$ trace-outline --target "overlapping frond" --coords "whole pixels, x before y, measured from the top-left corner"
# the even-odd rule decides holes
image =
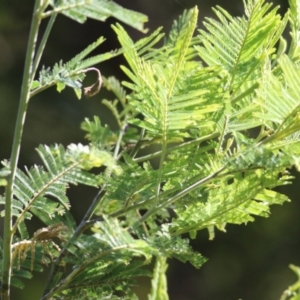
[[[21,170],[17,170],[14,192],[13,213],[17,219],[15,223],[15,229],[22,223],[25,218],[31,218],[32,213],[48,225],[60,220],[60,216],[64,215],[65,211],[69,209],[70,205],[66,193],[69,184],[83,184],[96,187],[99,183],[97,176],[85,171],[98,166],[105,165],[113,169],[114,163],[108,152],[102,151],[92,147],[77,145],[71,145],[66,152],[62,146],[57,145],[53,147],[40,146],[37,150],[40,157],[45,167],[35,166],[29,169]]]
[[[253,66],[261,63],[261,55],[270,54],[274,51],[274,46],[282,32],[285,26],[286,22],[281,21],[280,15],[276,14],[278,7],[271,9],[272,4],[265,4],[263,0],[257,1],[249,1],[245,2],[245,16],[239,18],[235,18],[221,8],[213,9],[220,22],[208,17],[204,23],[207,31],[200,30],[203,46],[196,47],[201,58],[210,66],[220,65],[229,72],[230,76],[229,83],[231,90],[235,84],[241,84],[247,77],[251,76]]]
[[[217,180],[213,182],[208,189],[207,198],[205,197],[189,206],[180,206],[176,211],[179,217],[173,223],[170,230],[174,234],[181,234],[185,232],[195,232],[201,229],[208,228],[212,228],[215,226],[221,230],[225,230],[226,223],[239,224],[246,223],[254,220],[253,216],[259,216],[268,217],[270,210],[269,206],[273,204],[281,204],[286,201],[288,201],[288,197],[271,190],[275,186],[286,184],[286,180],[290,177],[282,177],[279,181],[277,178],[279,172],[267,173],[257,169],[255,172],[239,173],[221,180]],[[210,237],[213,238],[213,233]]]
[[[148,270],[141,268],[145,265],[149,264],[152,255],[156,250],[149,245],[144,241],[133,238],[116,219],[104,217],[103,221],[96,224],[93,229],[94,233],[92,236],[82,236],[74,245],[68,258],[66,258],[66,262],[76,264],[76,266],[67,277],[59,282],[56,287],[61,290],[61,294],[69,297],[87,294],[94,290],[98,292],[98,295],[107,295],[107,293],[113,293],[121,287],[125,296],[130,296],[135,297],[133,292],[129,288],[134,282],[135,278],[139,276],[149,276],[150,274]]]
[[[299,79],[300,73],[299,66],[295,65],[287,56],[283,56],[278,60],[282,73],[281,79],[277,77],[270,72],[268,72],[264,81],[260,88],[257,92],[259,97],[257,101],[261,108],[261,112],[257,114],[275,133],[272,139],[278,139],[287,138],[288,136],[300,131],[299,119],[300,115],[300,109],[299,94],[300,90],[299,86],[300,82]]]
[[[300,49],[299,46],[300,38],[299,34],[300,24],[300,5],[299,0],[289,0],[289,21],[291,29],[291,43],[288,54],[291,59],[296,62],[298,62],[300,57],[300,52],[299,54]]]
[[[225,104],[223,111],[218,113],[221,119],[224,113],[228,119],[228,131],[239,131],[256,127],[260,125],[260,120],[253,118],[253,114],[257,111],[258,108],[254,100],[256,96],[254,92],[257,87],[262,75],[261,70],[266,68],[270,63],[272,55],[275,51],[275,44],[279,39],[287,23],[287,15],[281,20],[280,14],[277,14],[277,8],[271,8],[272,4],[265,4],[263,0],[257,1],[248,1],[244,3],[245,7],[245,16],[237,18],[232,16],[222,8],[218,7],[213,10],[219,20],[207,18],[204,24],[207,30],[199,30],[202,46],[195,45],[201,59],[209,66],[220,66],[224,73],[220,76],[226,76],[224,90],[223,100]]]
[[[268,104],[262,91],[266,89],[272,94],[271,87],[264,83],[266,73],[271,73],[275,50],[275,45],[283,31],[287,22],[287,15],[282,20],[275,9],[261,0],[245,2],[245,17],[235,18],[219,7],[214,10],[219,20],[207,19],[205,23],[207,31],[200,31],[200,37],[193,38],[197,14],[195,9],[185,13],[173,26],[172,33],[160,51],[148,49],[149,54],[143,51],[137,52],[136,46],[120,26],[114,28],[117,34],[130,68],[122,68],[133,83],[123,83],[134,92],[127,97],[130,105],[143,117],[129,119],[129,122],[145,130],[145,137],[161,142],[160,161],[157,174],[158,178],[157,187],[144,185],[143,198],[126,201],[125,208],[132,206],[146,209],[156,195],[158,207],[146,213],[140,220],[147,220],[161,209],[171,207],[178,211],[179,220],[174,221],[173,234],[196,231],[202,228],[216,228],[223,229],[226,223],[245,223],[253,220],[254,216],[267,216],[271,204],[280,204],[289,199],[279,194],[272,194],[271,189],[278,185],[286,184],[290,178],[278,175],[284,170],[295,163],[296,159],[278,152],[278,147],[273,144],[268,148],[259,146],[269,141],[260,141],[267,135],[263,128],[257,141],[248,137],[242,132],[251,128],[267,125],[275,120],[268,119],[266,112],[274,107],[274,111],[279,110],[277,101],[278,97],[285,99],[283,95],[273,97],[273,105]],[[283,128],[288,128],[281,132],[281,137],[297,132],[294,126],[282,125],[295,117],[295,112],[292,116],[280,110],[285,117],[279,120]],[[276,59],[276,67],[281,66],[283,74],[291,72],[281,53]],[[208,66],[192,60],[193,49],[197,50],[200,56]],[[200,137],[205,135],[218,137],[218,141],[206,141],[203,145]],[[139,172],[139,179],[150,177],[145,169],[136,167]],[[149,44],[159,36],[157,32],[144,40]],[[175,140],[180,146],[168,149],[166,144]],[[130,191],[137,191],[133,181],[126,194],[130,195]],[[294,78],[289,84],[295,88],[299,86]],[[191,146],[185,145],[184,138],[190,138]],[[196,225],[187,225],[195,217]],[[187,223],[179,221],[181,216]],[[289,75],[296,78],[296,72]],[[265,101],[261,104],[258,96]],[[124,210],[121,204],[117,209]],[[200,207],[200,212],[194,212]],[[123,198],[116,195],[116,199]],[[284,80],[286,86],[288,81]]]
[[[157,171],[154,170],[153,171],[149,165],[147,171],[147,166],[141,167],[136,163],[128,156],[124,155],[125,160],[126,164],[124,164],[123,169],[123,173],[119,176],[111,178],[108,183],[108,190],[104,198],[107,203],[105,210],[106,213],[110,213],[119,209],[130,207],[131,205],[143,202],[147,200],[153,196],[155,189],[157,175]],[[133,223],[133,219],[130,219],[129,222]],[[134,219],[136,219],[139,217],[136,215]]]
[[[16,235],[14,239],[13,252],[13,258],[15,269],[16,285],[21,286],[21,281],[17,278],[24,277],[28,273],[27,269],[32,270],[41,270],[41,264],[49,264],[53,258],[59,255],[60,247],[52,240],[57,239],[64,241],[62,233],[64,231],[71,233],[74,229],[75,223],[68,211],[70,207],[69,199],[66,194],[68,188],[70,184],[75,185],[80,184],[94,187],[98,187],[100,182],[98,176],[89,172],[90,169],[97,167],[105,166],[112,171],[119,172],[120,170],[109,152],[92,146],[87,146],[71,144],[66,150],[60,145],[56,145],[51,147],[45,146],[38,146],[37,151],[42,162],[43,166],[36,165],[29,169],[22,170],[18,169],[16,173],[14,187],[12,209],[12,214],[15,220],[12,230]],[[25,223],[25,219],[31,219],[33,214],[48,226],[39,230],[30,238]],[[5,204],[5,197],[0,198],[1,204]],[[8,162],[3,162],[7,168]]]
[[[191,46],[191,40],[197,21],[197,10],[194,9],[190,16],[189,20],[177,39],[172,53],[166,50],[166,56],[162,63],[161,54],[158,61],[154,58],[150,61],[139,56],[134,44],[121,27],[115,27],[119,40],[125,51],[125,56],[132,70],[123,67],[123,69],[128,76],[135,84],[127,83],[125,84],[136,92],[128,97],[130,104],[140,113],[144,116],[144,120],[136,119],[128,120],[132,123],[146,129],[148,135],[153,136],[161,135],[161,137],[181,134],[185,136],[188,134],[186,129],[189,128],[212,126],[212,122],[205,122],[205,116],[210,113],[218,110],[221,106],[217,104],[214,98],[214,94],[218,88],[220,88],[219,68],[214,68],[202,69],[199,63],[186,61],[186,56]],[[150,38],[154,39],[156,35],[152,35]]]

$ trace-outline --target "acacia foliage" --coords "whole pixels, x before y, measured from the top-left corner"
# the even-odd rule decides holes
[[[240,224],[252,222],[256,216],[269,217],[271,205],[289,201],[288,197],[275,191],[275,187],[288,184],[293,180],[288,171],[293,166],[299,167],[300,95],[299,53],[300,1],[290,0],[290,11],[282,18],[276,8],[262,0],[249,0],[244,2],[245,12],[242,17],[234,17],[220,7],[213,8],[216,18],[205,18],[204,29],[198,30],[198,7],[186,10],[173,25],[162,46],[156,46],[164,37],[161,28],[135,43],[119,23],[113,26],[121,46],[121,50],[85,59],[92,50],[103,42],[101,38],[67,63],[60,62],[51,68],[41,70],[39,78],[31,83],[31,97],[54,84],[60,92],[66,86],[72,87],[79,98],[84,69],[123,52],[129,66],[120,66],[129,79],[121,84],[113,77],[103,79],[103,86],[113,93],[115,99],[103,101],[111,110],[120,128],[116,132],[102,124],[96,115],[93,120],[86,119],[82,124],[88,141],[87,145],[71,145],[65,149],[61,146],[40,146],[37,150],[45,166],[17,172],[15,184],[13,205],[15,254],[14,269],[15,285],[22,286],[17,276],[30,277],[30,270],[41,270],[41,262],[49,262],[49,258],[57,257],[44,299],[54,296],[70,299],[86,298],[93,299],[137,299],[131,288],[137,276],[153,276],[149,299],[168,299],[166,280],[167,259],[173,257],[199,268],[207,260],[201,254],[194,251],[182,234],[187,233],[194,239],[199,230],[208,230],[209,238],[213,240],[215,229],[224,231],[227,224]],[[72,201],[65,194],[69,184],[83,184],[100,188],[97,209],[85,220],[84,229],[91,226],[93,234],[76,233],[76,225],[68,210]],[[80,22],[79,15],[89,16],[90,8],[80,5],[64,8],[64,0],[58,8],[53,3],[53,11],[58,10]],[[30,239],[24,222],[34,214],[47,226]],[[292,40],[289,47],[281,34],[289,24]],[[153,274],[143,267],[155,258],[156,262]],[[145,155],[143,150],[159,144],[160,150]],[[2,173],[4,178],[10,167],[6,161]],[[73,266],[71,271],[65,272],[65,266]],[[111,1],[98,0],[108,5]],[[53,241],[54,237],[60,239],[59,243]]]

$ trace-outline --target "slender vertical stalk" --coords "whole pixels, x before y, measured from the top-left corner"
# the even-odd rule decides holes
[[[22,85],[17,118],[15,127],[10,162],[10,171],[11,171],[6,188],[5,194],[6,200],[5,208],[4,227],[3,253],[2,274],[2,278],[1,295],[2,299],[6,300],[10,299],[10,288],[12,268],[12,239],[13,235],[12,228],[12,205],[14,182],[19,156],[21,141],[26,114],[27,107],[30,93],[30,88],[33,69],[33,61],[38,31],[41,19],[40,18],[40,9],[42,6],[42,1],[36,0],[34,8],[26,54]]]
[[[31,80],[34,80],[35,75],[43,52],[47,41],[52,28],[54,23],[56,19],[57,14],[53,14],[50,18],[48,23],[41,41],[36,53],[32,69]]]

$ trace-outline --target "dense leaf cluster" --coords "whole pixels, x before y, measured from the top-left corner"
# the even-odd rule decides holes
[[[17,171],[13,189],[14,244],[27,240],[30,247],[47,246],[47,250],[37,250],[36,256],[27,249],[25,257],[14,262],[14,276],[29,276],[29,261],[34,261],[32,269],[40,269],[41,255],[51,257],[53,264],[44,299],[55,297],[67,299],[137,299],[130,288],[136,276],[151,276],[151,272],[143,267],[156,258],[151,291],[148,299],[168,299],[165,274],[167,258],[175,258],[199,268],[206,260],[201,254],[194,251],[182,234],[188,233],[193,239],[199,230],[208,230],[209,238],[214,239],[214,228],[225,231],[226,225],[252,222],[256,216],[268,217],[271,205],[289,201],[288,197],[277,192],[273,188],[291,183],[289,168],[296,166],[299,170],[300,94],[299,46],[300,14],[300,1],[291,0],[289,13],[281,18],[275,7],[260,0],[249,0],[244,2],[245,14],[241,17],[234,17],[220,7],[214,8],[215,18],[206,18],[203,30],[197,30],[198,7],[188,10],[176,21],[161,47],[156,46],[163,36],[161,27],[149,36],[135,43],[120,24],[113,26],[122,50],[85,59],[90,52],[103,42],[101,38],[67,63],[56,64],[52,69],[42,69],[38,80],[31,82],[31,96],[55,84],[59,92],[66,86],[73,88],[80,99],[85,69],[123,52],[129,66],[121,67],[129,79],[121,84],[131,91],[126,95],[125,90],[115,78],[103,78],[103,84],[114,96],[113,101],[103,100],[117,120],[120,130],[114,131],[102,124],[96,115],[93,120],[85,119],[82,125],[89,143],[85,145],[71,145],[66,149],[59,145],[37,147],[44,166]],[[111,14],[141,30],[141,15],[126,12],[110,0],[90,1],[51,1],[52,10],[44,13],[44,17],[60,12],[80,22],[87,17],[104,20]],[[95,206],[78,228],[68,210],[72,199],[68,199],[66,191],[70,184],[82,184],[101,188],[95,199]],[[24,222],[35,214],[46,226],[51,235],[38,241],[29,237]],[[57,224],[65,224],[64,238],[54,243],[51,228]],[[289,23],[292,41],[289,50],[282,34]],[[1,172],[4,182],[9,170],[9,162],[5,162]]]

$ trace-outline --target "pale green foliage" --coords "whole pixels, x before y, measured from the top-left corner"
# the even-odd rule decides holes
[[[115,77],[103,78],[103,86],[113,93],[113,100],[103,99],[103,103],[110,109],[120,128],[114,132],[95,115],[94,120],[85,119],[81,126],[86,133],[89,145],[70,145],[66,150],[61,146],[41,146],[37,149],[44,166],[17,172],[14,190],[13,214],[16,218],[14,227],[16,241],[29,238],[24,222],[35,213],[47,226],[61,222],[66,225],[69,233],[62,252],[52,244],[54,253],[59,256],[53,265],[44,300],[55,296],[70,299],[137,299],[131,288],[136,276],[152,276],[144,267],[154,256],[156,260],[149,299],[168,299],[166,279],[167,259],[172,257],[200,268],[206,260],[201,254],[194,251],[182,234],[187,233],[194,239],[200,229],[208,230],[210,240],[214,238],[216,229],[225,231],[227,224],[241,224],[251,222],[258,216],[269,217],[271,205],[289,201],[288,197],[273,190],[279,186],[289,184],[293,178],[289,174],[289,168],[295,166],[299,169],[300,94],[299,47],[300,1],[290,0],[290,13],[282,18],[273,7],[262,0],[245,1],[245,16],[237,18],[219,7],[214,9],[217,19],[206,18],[205,29],[197,31],[198,7],[186,11],[173,25],[170,33],[160,48],[155,45],[164,37],[160,28],[135,44],[120,24],[113,26],[121,45],[121,50],[86,59],[87,55],[105,40],[101,38],[69,62],[56,64],[53,69],[43,69],[38,80],[32,83],[31,96],[55,84],[59,92],[66,86],[72,87],[80,98],[84,69],[123,52],[129,67],[121,66],[129,80],[121,83],[130,90],[128,94]],[[80,22],[89,17],[103,20],[116,10],[119,20],[130,22],[137,18],[136,28],[141,29],[139,14],[128,15],[111,1],[99,0],[85,6],[79,1],[62,1],[53,3],[53,12],[59,11]],[[102,188],[95,198],[96,205],[78,229],[68,211],[70,202],[65,193],[69,184],[83,184]],[[282,34],[289,19],[292,41],[288,52]],[[0,174],[4,185],[10,166],[6,163]],[[151,153],[152,145],[159,145],[159,151]],[[40,260],[35,258],[34,268],[40,268]],[[26,258],[20,268],[29,268]],[[64,272],[64,265],[72,267],[69,273]],[[84,230],[91,227],[93,234],[85,234]],[[142,152],[148,146],[150,150],[149,155]]]
[[[200,45],[195,47],[199,55],[209,66],[203,66],[200,62],[192,60],[192,55],[186,57],[189,47],[193,48],[197,40],[189,38],[194,31],[197,9],[191,10],[185,24],[181,29],[182,35],[178,34],[159,51],[154,50],[151,56],[140,57],[134,47],[133,43],[120,26],[115,28],[131,69],[122,68],[134,83],[127,84],[135,93],[128,98],[131,105],[144,116],[143,120],[131,118],[127,121],[145,129],[144,139],[151,138],[162,143],[161,161],[157,176],[164,185],[158,196],[158,207],[149,210],[142,220],[158,212],[160,208],[173,207],[178,216],[172,222],[170,229],[173,234],[180,234],[214,226],[224,231],[226,223],[246,223],[253,220],[253,215],[268,216],[269,205],[286,201],[287,198],[269,190],[276,186],[288,183],[289,176],[278,176],[284,168],[293,165],[294,160],[280,154],[277,147],[270,143],[275,137],[262,119],[261,114],[262,109],[272,109],[269,105],[260,105],[258,95],[268,86],[264,85],[259,88],[258,83],[266,78],[268,72],[260,72],[271,64],[275,50],[274,46],[286,24],[286,17],[282,21],[274,8],[260,1],[246,3],[246,15],[242,18],[234,18],[220,8],[215,11],[221,22],[209,19],[205,24],[209,32],[200,31]],[[204,147],[196,143],[190,146],[191,141],[184,147],[184,138],[196,140],[205,134],[214,134],[219,137],[218,141],[209,141]],[[247,137],[242,130],[263,125],[260,135],[256,139]],[[165,159],[167,149],[164,145],[173,141],[179,142],[178,151],[175,146]],[[293,126],[288,126],[289,132],[279,138],[285,138],[300,129]],[[149,203],[152,198],[144,199],[145,207]],[[280,110],[287,117],[290,111]],[[154,39],[158,33],[153,33],[149,40]],[[173,51],[169,51],[170,43],[174,47]],[[278,101],[274,106],[281,107]],[[259,120],[252,117],[260,115]],[[142,173],[138,177],[143,181]],[[136,201],[143,203],[143,198]],[[267,134],[271,137],[264,139]]]

